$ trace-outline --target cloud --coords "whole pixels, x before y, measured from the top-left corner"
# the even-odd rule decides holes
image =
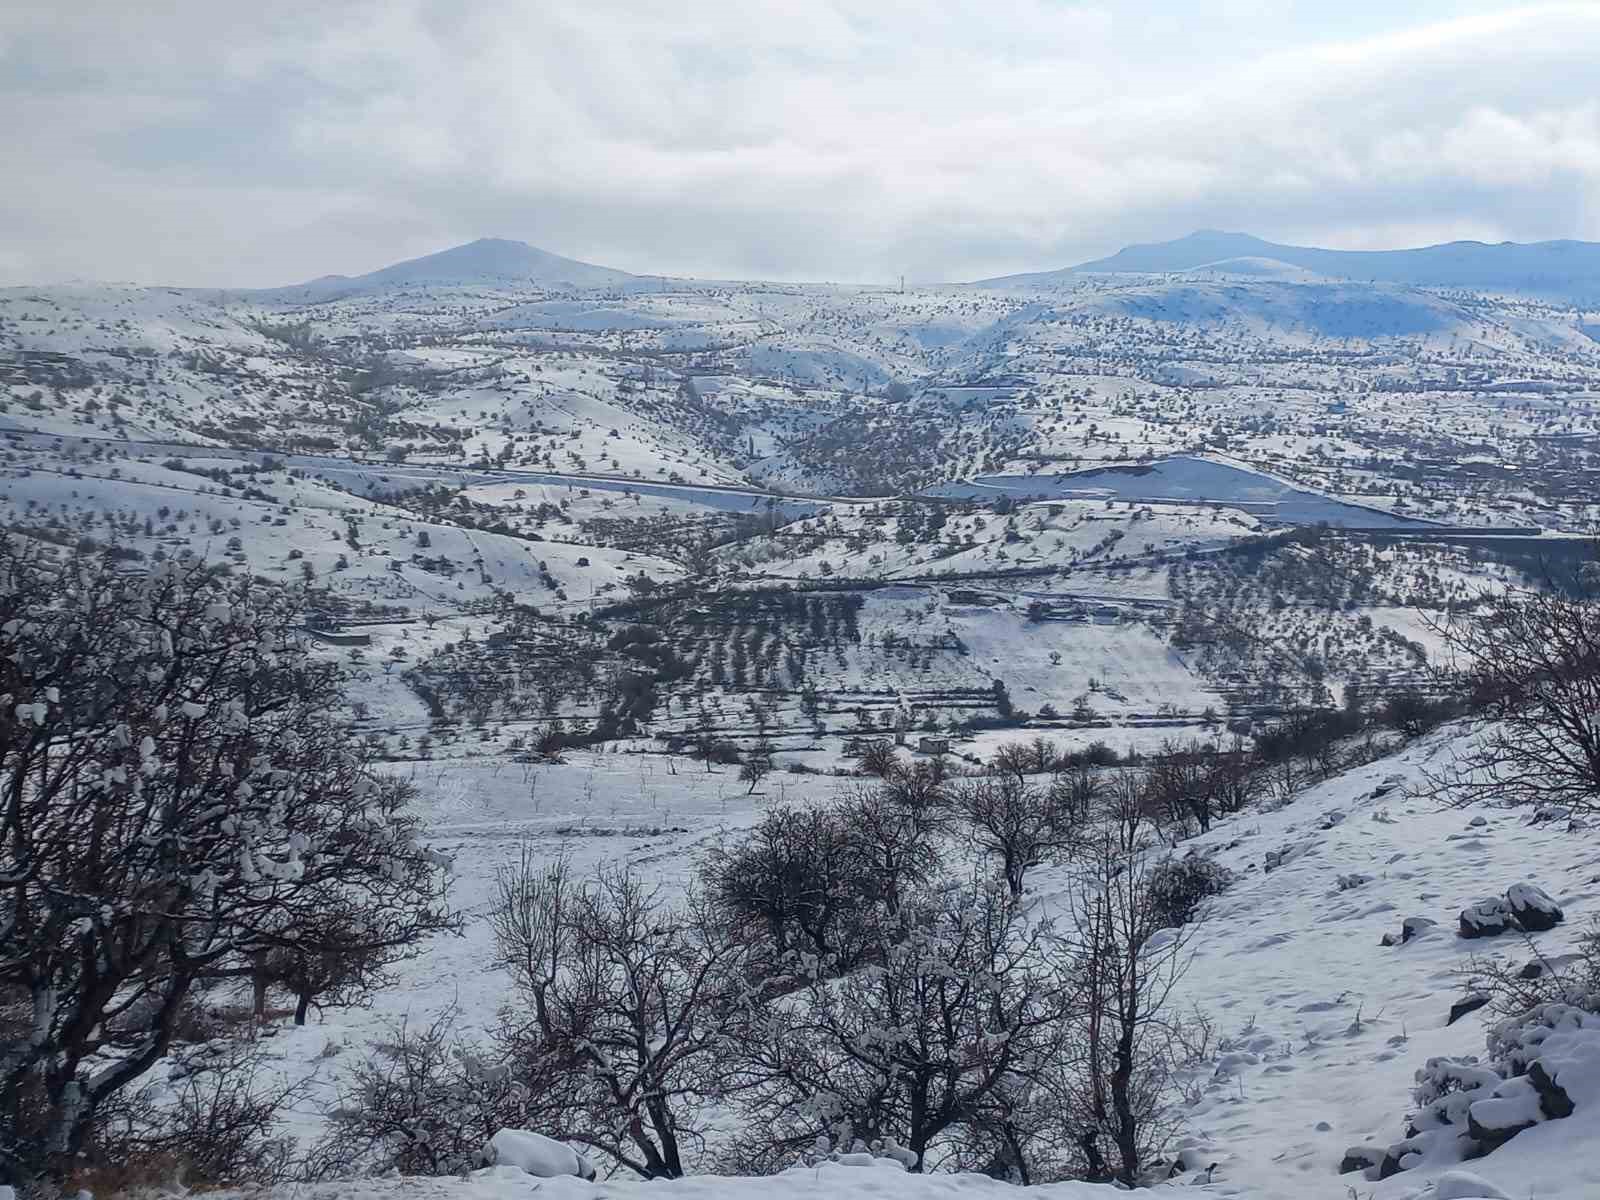
[[[560,253],[644,272],[818,279],[955,278],[1058,265],[1207,225],[1352,248],[1452,238],[1600,237],[1600,108],[1590,94],[1600,35],[1600,5],[1383,5],[1352,0],[1334,23],[1325,5],[1230,2],[1204,7],[1152,0],[1100,5],[1040,0],[711,0],[667,7],[617,0],[434,2],[115,5],[82,0],[0,14],[0,103],[14,118],[0,161],[0,282],[84,276],[244,286],[361,270],[480,235],[516,236]],[[1394,13],[1471,10],[1446,19],[1400,26]]]

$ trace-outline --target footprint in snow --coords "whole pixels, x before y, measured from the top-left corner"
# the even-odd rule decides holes
[[[1289,932],[1280,932],[1249,945],[1248,950],[1266,950],[1284,944],[1292,939],[1293,934]]]

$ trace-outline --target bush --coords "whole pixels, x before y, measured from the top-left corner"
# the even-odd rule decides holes
[[[87,1161],[105,1164],[72,1174],[72,1184],[111,1196],[139,1183],[168,1184],[180,1177],[186,1187],[269,1186],[289,1181],[294,1163],[295,1139],[277,1130],[279,1117],[309,1090],[310,1078],[289,1081],[263,1070],[267,1057],[263,1042],[217,1042],[198,1046],[175,1058],[166,1097],[158,1101],[155,1086],[115,1097],[97,1115],[88,1142]]]
[[[1149,889],[1150,899],[1162,927],[1178,927],[1192,922],[1205,900],[1226,890],[1234,880],[1233,872],[1218,862],[1194,852],[1180,859],[1168,858],[1154,865],[1150,871]]]
[[[421,1028],[402,1021],[372,1047],[329,1117],[328,1131],[312,1150],[306,1173],[315,1178],[344,1178],[393,1170],[405,1175],[450,1175],[478,1166],[481,1149],[500,1128],[523,1126],[531,1092],[505,1065],[489,1065],[454,1031],[455,1009],[446,1008]]]

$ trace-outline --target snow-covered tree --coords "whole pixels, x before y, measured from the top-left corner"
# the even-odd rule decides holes
[[[1460,753],[1440,788],[1446,798],[1459,803],[1482,801],[1529,806],[1560,805],[1582,812],[1600,811],[1600,561],[1587,563],[1574,579],[1553,582],[1550,591],[1523,589],[1481,597],[1478,606],[1455,611],[1433,628],[1443,639],[1449,658],[1485,727],[1478,738]]]
[[[966,779],[950,791],[953,805],[968,827],[975,845],[998,862],[1013,901],[1021,898],[1027,871],[1068,848],[1079,835],[1080,815],[1068,794],[1058,788],[1033,785],[1020,773]]]
[[[1169,1055],[1171,1020],[1169,1000],[1188,960],[1183,950],[1192,928],[1168,929],[1163,878],[1139,847],[1137,789],[1128,788],[1132,802],[1121,805],[1110,827],[1099,830],[1077,861],[1062,949],[1070,957],[1076,981],[1078,1023],[1071,1036],[1078,1057],[1072,1069],[1053,1077],[1062,1129],[1082,1157],[1074,1172],[1095,1179],[1115,1179],[1131,1187],[1172,1128],[1173,1084]]]
[[[399,956],[429,933],[449,925],[443,873],[406,814],[404,785],[374,774],[340,714],[341,669],[309,658],[300,644],[297,598],[289,592],[190,562],[160,564],[147,573],[125,573],[102,561],[0,539],[0,1178],[24,1178],[66,1164],[83,1144],[102,1104],[146,1073],[169,1050],[180,1011],[197,984],[222,974],[247,973],[251,957],[275,950]],[[354,918],[334,926],[316,918],[335,907]]]
[[[692,891],[684,904],[669,905],[656,888],[625,867],[601,867],[592,878],[579,879],[565,858],[543,863],[526,852],[518,863],[500,872],[490,912],[499,961],[517,984],[517,1003],[507,1009],[500,1040],[509,1051],[513,1076],[537,1093],[551,1132],[594,1148],[646,1178],[676,1178],[684,1175],[708,1117],[708,1099],[718,1091],[716,1062],[724,1052],[724,1034],[745,990],[748,945],[720,922]]]
[[[1045,927],[1027,922],[1001,886],[982,884],[926,891],[905,898],[897,914],[876,913],[870,962],[843,979],[816,974],[802,990],[752,1016],[731,1063],[730,1089],[743,1097],[777,1162],[824,1137],[832,1144],[891,1142],[907,1151],[906,1162],[915,1171],[939,1165],[981,1166],[971,1158],[974,1142],[989,1140],[985,1159],[1005,1159],[997,1131],[1005,1130],[1033,1083],[1062,1053],[1075,993]]]

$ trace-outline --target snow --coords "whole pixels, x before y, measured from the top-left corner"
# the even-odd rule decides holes
[[[531,1131],[514,1129],[501,1129],[492,1136],[483,1154],[490,1166],[513,1167],[529,1175],[545,1178],[572,1176],[588,1180],[596,1177],[595,1169],[585,1156],[564,1143]]]
[[[1466,941],[1447,919],[1489,887],[1527,882],[1530,865],[1571,915],[1567,924],[1531,936],[1540,955],[1558,961],[1600,903],[1600,846],[1506,810],[1442,810],[1426,797],[1426,773],[1451,759],[1460,731],[1444,731],[1385,759],[1313,786],[1281,810],[1246,813],[1185,844],[1237,872],[1234,886],[1213,900],[1188,949],[1194,959],[1180,986],[1175,1011],[1203,1013],[1215,1030],[1208,1055],[1188,1066],[1181,1149],[1189,1166],[1217,1164],[1206,1194],[1256,1200],[1348,1200],[1350,1186],[1378,1200],[1433,1200],[1428,1188],[1459,1168],[1459,1154],[1423,1155],[1418,1166],[1379,1183],[1336,1171],[1350,1146],[1381,1152],[1404,1136],[1418,1071],[1433,1059],[1481,1055],[1496,1020],[1486,1009],[1446,1026],[1447,1013],[1476,954],[1530,955],[1524,942]],[[774,801],[820,802],[850,781],[776,775],[752,798],[729,770],[707,773],[700,764],[619,754],[578,754],[565,765],[528,770],[505,759],[460,759],[414,766],[420,805],[434,850],[455,860],[456,902],[471,915],[487,900],[495,865],[512,859],[524,844],[576,854],[580,865],[622,858],[675,892],[687,884],[698,856],[714,837],[750,824]],[[321,1024],[280,1031],[274,1043],[289,1061],[322,1062],[322,1097],[336,1089],[337,1073],[388,1020],[424,1017],[453,1002],[466,1029],[482,1029],[506,995],[507,982],[488,969],[491,950],[481,923],[469,921],[465,937],[440,938],[420,960],[400,965],[399,986],[376,996],[373,1011],[330,1013]],[[1585,1022],[1568,1020],[1536,1046],[1579,1107],[1571,1118],[1541,1121],[1470,1167],[1475,1175],[1516,1197],[1586,1200],[1600,1193],[1600,1043]],[[604,1194],[623,1200],[643,1186],[701,1200],[763,1196],[988,1197],[1010,1186],[972,1177],[916,1176],[826,1164],[756,1181],[700,1177],[669,1184],[607,1183]],[[465,1182],[405,1181],[407,1189],[467,1200],[525,1194],[526,1183],[492,1172]],[[1482,1117],[1497,1124],[1523,1124],[1538,1100],[1520,1085],[1488,1098],[1502,1080],[1485,1066]],[[1040,917],[1061,916],[1067,903],[1067,870],[1045,866],[1030,875],[1029,905]],[[1441,921],[1403,945],[1379,945],[1408,916]],[[569,1178],[542,1184],[541,1193],[589,1200],[600,1188]],[[337,1195],[377,1200],[391,1184],[362,1181]],[[1098,1198],[1107,1192],[1084,1187],[1043,1190],[1062,1200]],[[1357,888],[1340,889],[1339,878],[1368,876]]]
[[[1512,1200],[1511,1195],[1493,1184],[1470,1172],[1462,1170],[1454,1170],[1441,1175],[1435,1185],[1433,1200]]]
[[[763,1200],[1013,1200],[1019,1194],[1015,1185],[972,1174],[912,1175],[890,1159],[849,1155],[849,1161],[827,1161],[756,1179],[707,1175],[649,1182],[616,1180],[588,1182],[571,1176],[537,1179],[519,1170],[497,1167],[476,1171],[465,1178],[380,1178],[333,1184],[295,1185],[294,1200],[522,1200],[537,1193],[541,1200],[748,1200],[758,1196]],[[1038,1200],[1108,1200],[1127,1193],[1106,1185],[1059,1183],[1031,1188],[1028,1194]],[[219,1193],[220,1200],[240,1200],[233,1194]],[[1163,1195],[1167,1189],[1158,1189],[1152,1197]],[[280,1194],[288,1200],[288,1188]]]
[[[623,576],[682,577],[670,545],[625,550],[577,526],[643,515],[706,528],[769,508],[763,480],[810,495],[770,501],[794,525],[717,551],[729,578],[788,583],[825,575],[888,581],[860,610],[862,640],[812,665],[830,732],[781,737],[785,762],[837,767],[839,734],[863,696],[897,702],[1004,681],[1017,708],[1092,709],[1087,721],[983,732],[958,746],[972,756],[1038,733],[1071,750],[1096,740],[1146,749],[1225,705],[1210,679],[1167,636],[1179,568],[1279,521],[1417,526],[1421,517],[1582,529],[1600,510],[1583,486],[1595,459],[1571,460],[1567,492],[1540,475],[1548,436],[1595,437],[1593,388],[1600,351],[1571,313],[1535,304],[1313,282],[1262,246],[1203,255],[1185,278],[1034,281],[1029,292],[971,289],[884,290],[647,282],[492,241],[397,268],[386,279],[324,280],[271,297],[91,285],[0,291],[0,367],[14,354],[68,354],[87,364],[95,389],[0,381],[0,427],[17,429],[0,464],[0,517],[18,525],[50,518],[146,557],[192,549],[277,581],[310,576],[341,598],[385,605],[353,687],[363,731],[422,734],[429,714],[397,668],[486,630],[480,606],[502,593],[564,618],[623,594]],[[1588,1026],[1549,1028],[1535,1047],[1579,1112],[1536,1124],[1464,1171],[1443,1156],[1381,1183],[1335,1172],[1347,1147],[1382,1150],[1403,1137],[1419,1067],[1485,1053],[1486,1009],[1445,1025],[1477,954],[1529,955],[1509,913],[1571,919],[1531,936],[1543,957],[1560,962],[1598,908],[1600,861],[1557,806],[1536,823],[1502,811],[1441,812],[1427,796],[1425,772],[1451,760],[1449,732],[1311,789],[1283,809],[1243,814],[1193,842],[1238,874],[1197,934],[1178,1002],[1215,1025],[1210,1052],[1190,1067],[1182,1161],[1192,1171],[1217,1162],[1205,1194],[1310,1200],[1600,1196],[1600,1055]],[[521,851],[572,852],[582,867],[623,858],[677,892],[710,842],[749,826],[774,802],[824,803],[849,781],[777,773],[751,797],[732,771],[707,772],[644,739],[535,768],[490,739],[390,765],[413,780],[432,853],[453,864],[466,935],[435,941],[367,1011],[340,1012],[270,1039],[285,1071],[322,1071],[293,1132],[314,1135],[346,1067],[387,1022],[458,1006],[464,1031],[481,1031],[508,996],[479,920],[495,867]],[[898,542],[895,517],[832,493],[879,431],[931,434],[914,483],[886,468],[880,486],[978,497],[1053,495],[1005,515],[953,511],[938,539]],[[998,1196],[1005,1186],[974,1177],[911,1178],[882,1158],[849,1156],[761,1181],[706,1178],[646,1186],[698,1200],[751,1195]],[[428,379],[381,389],[397,428],[364,445],[348,436],[373,397],[353,395],[340,367],[263,330],[308,319],[328,342],[389,346],[392,365]],[[1507,569],[1391,548],[1373,569],[1389,598],[1360,612],[1435,653],[1439,636],[1403,597],[1405,577],[1426,569],[1447,592],[1507,578]],[[303,1196],[632,1196],[642,1185],[532,1179],[504,1163],[464,1181],[368,1181]],[[485,532],[406,507],[402,497],[436,487],[514,526],[519,536]],[[1511,1128],[1540,1113],[1537,1094],[1484,1070],[1481,1120]],[[1503,937],[1464,942],[1451,919],[1485,895]],[[1040,869],[1028,900],[1043,917],[1063,910],[1066,872]],[[321,434],[328,455],[270,453],[282,467],[235,476],[281,442]],[[845,445],[807,439],[861,413],[880,423]],[[1474,470],[1437,484],[1414,477],[1450,463]],[[880,396],[890,378],[914,384],[906,404]],[[616,284],[608,295],[573,295],[584,278]],[[1104,1189],[1060,1187],[1055,1198],[1103,1197]],[[42,719],[37,698],[14,708],[19,720]],[[1058,611],[1029,621],[1033,600]]]
[[[1543,884],[1587,916],[1600,908],[1600,850],[1587,841],[1499,810],[1481,810],[1486,825],[1469,830],[1472,813],[1439,808],[1425,796],[1425,771],[1449,759],[1454,734],[1446,732],[1306,791],[1285,809],[1233,819],[1189,843],[1239,873],[1235,886],[1215,899],[1191,946],[1194,960],[1181,986],[1181,1004],[1206,1013],[1227,1045],[1196,1071],[1200,1097],[1187,1113],[1191,1135],[1214,1150],[1216,1193],[1264,1200],[1293,1195],[1299,1200],[1347,1200],[1351,1183],[1383,1200],[1411,1197],[1453,1163],[1424,1166],[1376,1184],[1335,1170],[1351,1145],[1385,1146],[1403,1138],[1415,1071],[1432,1056],[1483,1053],[1486,1010],[1445,1027],[1461,973],[1485,944],[1462,940],[1449,928],[1387,948],[1378,942],[1405,914],[1445,918],[1494,882],[1515,883],[1536,863]],[[1573,1200],[1600,1194],[1600,1109],[1580,1107],[1574,1117],[1540,1124],[1474,1164],[1473,1171],[1514,1195]],[[1032,882],[1041,911],[1059,914],[1066,902],[1046,869]],[[1565,926],[1532,936],[1542,955],[1560,954],[1570,942]],[[1600,1081],[1582,1050],[1566,1046],[1575,1074]],[[1339,890],[1338,876],[1372,875],[1359,889]],[[1268,874],[1262,865],[1285,848],[1293,850]],[[1329,827],[1323,817],[1334,809],[1346,819]]]

